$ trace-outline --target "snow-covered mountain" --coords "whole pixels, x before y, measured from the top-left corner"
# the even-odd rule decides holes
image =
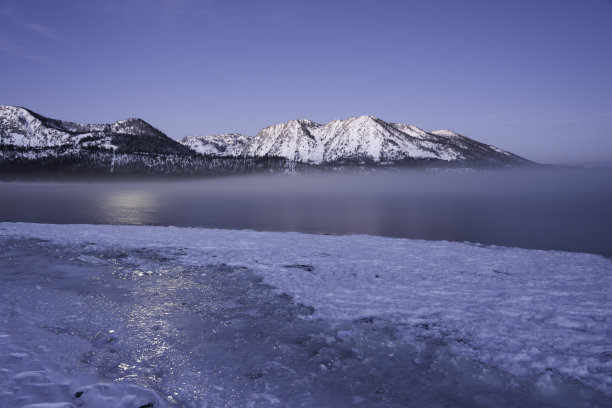
[[[0,175],[12,178],[31,177],[40,178],[60,176],[79,177],[114,175],[147,175],[174,174],[194,175],[237,174],[264,171],[282,171],[295,168],[295,164],[281,158],[250,158],[220,157],[213,152],[201,154],[171,138],[141,119],[128,119],[109,124],[81,124],[48,118],[22,107],[0,106]]]
[[[292,120],[286,123],[270,126],[263,129],[254,137],[248,138],[242,135],[202,136],[192,136],[184,138],[181,142],[197,151],[220,156],[268,157],[273,156],[285,158],[292,161],[315,164],[347,162],[361,162],[388,163],[421,160],[468,163],[478,162],[488,164],[500,164],[528,162],[523,158],[448,130],[427,132],[415,126],[401,123],[388,123],[372,116],[361,116],[342,120],[335,120],[326,124],[319,124],[309,120]]]
[[[27,151],[31,157],[37,153],[48,155],[51,150],[81,149],[115,151],[119,153],[193,154],[190,149],[170,138],[154,127],[140,119],[131,119],[123,120],[110,124],[81,124],[47,118],[22,107],[6,106],[0,106],[0,144],[3,152],[10,150]]]
[[[241,173],[257,171],[294,171],[325,167],[342,168],[357,165],[388,165],[422,163],[449,163],[453,165],[499,165],[528,163],[528,161],[506,151],[484,144],[447,130],[427,132],[412,125],[385,122],[370,116],[336,120],[324,125],[307,120],[294,120],[262,129],[255,137],[249,137],[239,134],[227,134],[212,136],[187,136],[179,143],[141,119],[128,119],[109,124],[81,124],[48,118],[22,107],[0,106],[0,169],[3,174],[20,174],[25,172],[78,174],[82,173],[157,174],[214,174]]]

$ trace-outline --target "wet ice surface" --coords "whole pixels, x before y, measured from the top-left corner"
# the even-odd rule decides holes
[[[46,407],[252,406],[379,406],[383,407],[464,406],[606,406],[611,392],[612,356],[610,313],[610,261],[597,256],[366,237],[321,237],[293,234],[165,228],[0,224],[0,407],[47,403]],[[454,281],[435,272],[442,267],[454,271]],[[392,251],[409,251],[414,265]],[[447,258],[435,249],[440,245]]]

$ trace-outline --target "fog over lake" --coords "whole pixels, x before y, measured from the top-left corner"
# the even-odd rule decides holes
[[[154,225],[274,231],[293,231],[321,234],[365,234],[433,240],[467,241],[476,243],[594,253],[612,257],[612,170],[592,169],[488,171],[405,171],[394,173],[378,173],[299,175],[259,175],[190,180],[173,180],[136,182],[72,183],[0,182],[0,221],[65,223]]]

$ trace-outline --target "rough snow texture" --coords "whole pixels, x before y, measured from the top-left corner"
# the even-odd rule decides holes
[[[198,151],[224,156],[278,156],[294,161],[318,164],[345,161],[362,161],[380,163],[406,161],[417,159],[465,162],[515,163],[525,161],[520,157],[447,130],[436,131],[428,133],[415,126],[399,123],[388,123],[372,116],[361,116],[342,120],[336,120],[324,125],[308,120],[295,120],[265,128],[254,137],[246,139],[243,135],[204,136],[184,138],[182,142]]]
[[[240,134],[221,134],[223,135],[203,136],[197,136],[193,135],[187,136],[181,140],[181,143],[200,154],[218,156],[242,156],[247,141],[247,137]]]
[[[101,132],[105,129],[103,125],[92,125],[87,128],[81,128],[76,124],[64,122],[65,126],[63,130],[55,126],[46,126],[40,119],[36,117],[29,111],[23,108],[10,106],[0,106],[0,145],[28,148],[55,147],[64,146],[73,146],[78,145],[81,139],[92,136],[92,132]],[[96,141],[102,146],[107,146],[110,150],[117,147],[112,145],[109,138],[100,138]]]
[[[381,320],[399,329],[394,341],[414,344],[433,339],[445,342],[453,354],[462,356],[553,389],[553,378],[580,382],[612,397],[612,261],[597,255],[476,245],[441,241],[437,242],[364,236],[318,236],[305,234],[156,227],[21,224],[3,223],[0,227],[0,237],[20,237],[41,239],[64,245],[92,242],[98,247],[120,248],[128,252],[144,248],[153,251],[180,251],[178,262],[186,266],[221,264],[244,266],[265,278],[265,282],[292,296],[296,301],[315,308],[315,317],[334,321]],[[343,335],[348,339],[358,334],[348,329]]]

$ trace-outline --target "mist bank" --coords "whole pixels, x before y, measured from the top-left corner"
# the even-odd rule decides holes
[[[608,169],[480,170],[467,169],[410,171],[307,174],[267,174],[188,180],[154,180],[123,182],[0,182],[0,221],[9,221],[72,224],[150,225],[274,231],[293,231],[317,234],[362,234],[432,240],[443,240],[539,249],[549,249],[594,253],[612,257],[612,170]]]
[[[0,153],[0,180],[10,181],[111,181],[200,179],[215,177],[264,174],[292,174],[296,173],[324,175],[342,173],[392,173],[410,170],[445,170],[519,168],[557,167],[528,162],[502,166],[495,164],[476,162],[449,162],[441,160],[424,158],[404,160],[381,164],[370,160],[350,159],[318,164],[298,162],[275,156],[255,157],[232,157],[208,156],[195,153],[178,155],[143,153],[118,153],[97,149],[92,149],[77,151],[67,149],[59,151],[56,149],[47,151],[40,150],[32,157],[24,157],[22,151],[17,153],[7,150]]]

